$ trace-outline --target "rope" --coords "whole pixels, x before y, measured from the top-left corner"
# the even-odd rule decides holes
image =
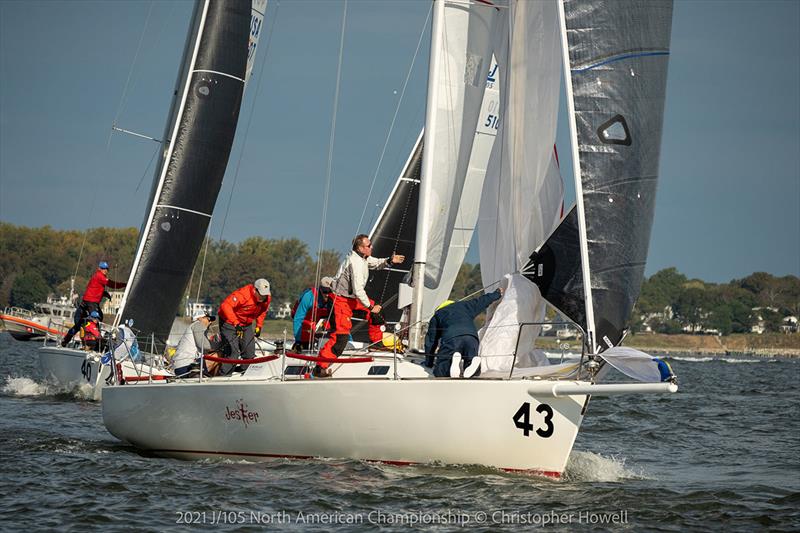
[[[339,363],[359,363],[372,362],[375,360],[371,357],[367,357],[335,358],[335,359],[324,357],[311,356],[290,352],[286,352],[286,356],[291,358],[314,362]]]
[[[361,233],[361,227],[363,222],[367,207],[369,205],[371,196],[386,152],[389,141],[391,137],[398,114],[403,101],[405,92],[417,57],[419,52],[432,11],[433,3],[431,3],[425,22],[423,25],[414,54],[411,61],[401,92],[386,138],[370,187],[359,222],[357,233]]]
[[[276,355],[268,356],[250,359],[236,359],[222,358],[214,356],[209,355],[205,355],[202,357],[204,360],[208,360],[224,364],[241,365],[246,365],[255,364],[272,361],[280,358]]]

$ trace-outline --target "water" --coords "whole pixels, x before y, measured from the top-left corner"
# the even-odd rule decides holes
[[[107,433],[102,424],[100,405],[45,386],[36,365],[38,343],[19,343],[0,333],[0,465],[0,517],[2,530],[53,529],[70,531],[103,530],[149,530],[210,528],[333,531],[374,530],[376,522],[382,531],[407,531],[410,526],[449,531],[469,528],[480,531],[515,530],[541,527],[561,531],[584,529],[667,531],[722,529],[729,531],[800,531],[800,394],[797,387],[800,361],[787,359],[675,357],[670,362],[680,378],[681,390],[677,395],[593,399],[563,480],[554,481],[471,466],[456,467],[435,465],[399,467],[344,460],[277,460],[267,463],[239,461],[184,461],[144,456]]]

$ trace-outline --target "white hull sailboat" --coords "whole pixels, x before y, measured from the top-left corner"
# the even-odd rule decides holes
[[[232,377],[116,385],[104,391],[103,420],[111,434],[140,448],[161,455],[185,458],[212,457],[272,458],[334,457],[402,464],[426,463],[475,464],[558,477],[563,473],[591,396],[674,392],[678,389],[666,365],[644,354],[618,346],[641,285],[653,212],[671,20],[671,3],[582,0],[502,3],[436,0],[434,9],[424,150],[421,166],[409,328],[411,348],[420,348],[426,322],[440,299],[452,288],[447,253],[459,244],[453,240],[455,227],[470,235],[480,217],[482,275],[486,291],[507,283],[506,295],[493,312],[481,341],[481,373],[478,379],[460,379],[454,365],[450,379],[436,379],[409,354],[370,355],[355,362],[343,356],[332,366],[333,378],[308,380],[308,366],[294,354],[282,354]],[[561,216],[561,192],[553,151],[561,60],[566,73],[578,203],[565,218]],[[544,312],[544,298],[583,331],[582,359],[551,365],[533,346]],[[475,141],[486,75],[495,54],[501,71],[499,131],[489,160],[477,161]],[[611,366],[644,383],[600,383]],[[459,206],[476,204],[480,194],[480,213]]]
[[[111,366],[101,363],[102,353],[70,348],[64,348],[56,345],[40,348],[39,355],[39,363],[40,369],[46,381],[56,384],[59,389],[67,391],[79,391],[82,397],[97,401],[102,400],[102,391],[115,375]],[[162,368],[144,363],[136,363],[129,359],[118,361],[117,372],[121,373],[130,383],[139,380],[157,380],[172,376],[170,372]]]
[[[238,379],[216,379],[200,383],[175,383],[164,386],[136,385],[106,388],[103,406],[104,419],[109,432],[126,442],[161,455],[190,459],[209,457],[236,457],[259,461],[279,457],[302,458],[320,457],[347,458],[401,464],[438,462],[450,464],[479,464],[510,470],[521,470],[554,477],[562,475],[583,417],[587,395],[554,396],[548,392],[549,382],[477,380],[389,379],[345,379],[252,382]],[[154,413],[152,405],[170,406]],[[476,403],[474,398],[488,398],[487,402]],[[528,416],[517,415],[521,408]]]

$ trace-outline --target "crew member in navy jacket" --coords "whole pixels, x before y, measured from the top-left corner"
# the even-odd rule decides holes
[[[426,361],[426,366],[433,366],[435,377],[460,377],[460,359],[463,358],[465,379],[480,374],[480,360],[478,356],[479,338],[473,319],[501,297],[504,290],[499,288],[495,291],[470,300],[458,302],[446,301],[437,310],[429,323],[425,345],[425,353],[429,355]],[[436,353],[435,365],[433,360]],[[460,353],[460,357],[453,356]]]

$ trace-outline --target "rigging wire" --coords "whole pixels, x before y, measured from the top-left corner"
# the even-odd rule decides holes
[[[339,53],[336,84],[333,106],[333,110],[328,154],[325,189],[323,200],[322,218],[319,242],[317,252],[317,262],[314,282],[314,286],[318,286],[321,278],[322,256],[322,249],[324,242],[327,214],[329,204],[332,179],[332,168],[333,150],[335,143],[335,135],[339,96],[340,93],[344,43],[347,15],[347,0],[344,1],[342,20],[342,29],[340,39]]]
[[[132,76],[144,39],[155,2],[153,1],[150,5],[143,27],[134,57],[132,61],[117,111],[113,123],[115,124],[122,110],[126,97]],[[89,233],[89,229],[87,229],[84,235],[73,275],[73,278],[77,276],[78,271]],[[96,203],[99,187],[93,187],[92,199],[88,211],[90,222],[94,212],[94,207]],[[109,130],[105,148],[103,155],[105,157],[109,154],[113,130]],[[96,178],[96,183],[100,178],[100,172],[98,172]],[[103,166],[98,162],[98,167]]]
[[[263,74],[266,69],[267,58],[271,47],[271,43],[274,32],[274,28],[277,20],[280,6],[280,2],[276,2],[275,16],[271,18],[271,24],[264,54],[264,58],[257,82],[254,100],[250,111],[242,140],[242,145],[237,162],[223,220],[220,228],[218,240],[222,240],[223,235],[237,182],[243,156],[245,150],[254,113],[262,85]]]
[[[357,233],[361,233],[361,229],[368,204],[369,205],[372,193],[390,140],[400,108],[402,104],[407,86],[409,82],[426,30],[432,12],[433,4],[431,3],[426,19],[422,27],[416,48],[404,82],[386,138],[370,187],[358,225],[358,229]]]

